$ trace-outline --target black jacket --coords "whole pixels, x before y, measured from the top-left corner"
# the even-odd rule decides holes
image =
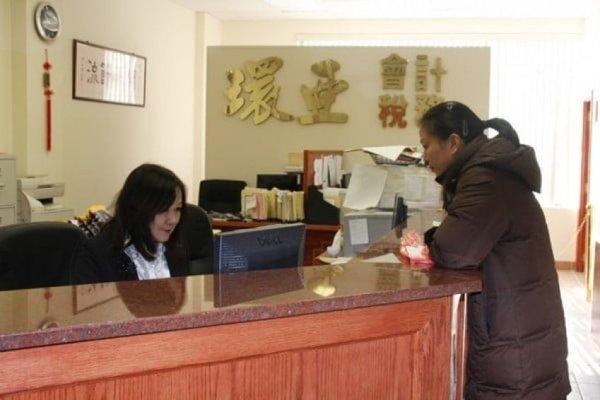
[[[138,280],[136,268],[132,260],[123,252],[117,255],[113,255],[110,249],[110,233],[107,229],[103,229],[96,237],[88,240],[83,246],[71,271],[71,278],[72,284],[87,284],[105,282],[127,281]],[[185,276],[190,274],[188,257],[174,257],[167,249],[165,254],[168,264],[171,277],[181,276]]]
[[[437,265],[449,268],[482,268],[483,292],[470,297],[468,303],[469,344],[468,351],[466,399],[512,399],[543,400],[564,399],[570,390],[567,362],[567,344],[564,316],[554,259],[544,214],[532,191],[540,192],[541,176],[533,149],[525,145],[517,146],[504,138],[488,139],[484,136],[474,140],[463,148],[451,166],[438,181],[443,184],[446,218],[430,239],[430,255]]]

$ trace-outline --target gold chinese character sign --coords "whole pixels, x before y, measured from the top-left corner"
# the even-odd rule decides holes
[[[416,66],[416,83],[415,92],[423,92],[427,91],[427,83],[428,71],[429,63],[427,55],[417,55]]]
[[[379,118],[381,120],[383,128],[397,126],[400,128],[404,128],[407,126],[407,122],[404,118],[406,114],[408,103],[403,95],[397,96],[383,95],[379,97],[380,101],[379,105],[380,109]]]
[[[245,79],[244,75],[242,71],[238,69],[232,71],[227,71],[227,78],[231,86],[225,91],[225,95],[228,100],[228,104],[229,105],[225,106],[224,113],[229,116],[234,114],[242,108],[244,104],[244,99],[240,95],[242,91],[241,85]]]
[[[426,94],[416,94],[415,117],[419,120],[428,110],[434,106],[443,102],[444,98],[435,94],[428,95]]]
[[[439,56],[436,59],[436,68],[430,70],[431,74],[433,74],[436,78],[436,92],[441,92],[442,78],[442,76],[446,74],[447,72],[442,66],[442,60]]]
[[[301,87],[301,94],[310,113],[299,117],[300,124],[306,125],[325,122],[340,123],[345,123],[348,119],[348,115],[344,113],[331,112],[331,108],[338,94],[348,89],[349,85],[346,80],[335,80],[335,74],[340,68],[340,64],[334,60],[329,59],[311,65],[311,71],[320,77],[325,78],[325,82],[318,79],[317,83],[314,87],[310,88],[303,84]]]
[[[269,57],[256,61],[245,61],[245,67],[246,73],[254,80],[245,84],[243,88],[246,93],[250,93],[249,99],[250,103],[240,115],[240,119],[245,119],[252,115],[254,124],[258,125],[264,122],[271,116],[282,121],[290,121],[295,118],[291,115],[277,109],[277,102],[281,86],[274,86],[275,73],[282,67],[283,63],[282,59],[278,57]],[[228,72],[228,79],[231,85],[226,91],[225,94],[230,103],[225,109],[225,115],[233,115],[244,105],[244,99],[239,97],[241,84],[245,79],[241,70],[236,70],[232,72]]]
[[[381,61],[382,67],[382,73],[383,89],[397,89],[404,90],[404,83],[408,61],[397,54],[395,52]]]

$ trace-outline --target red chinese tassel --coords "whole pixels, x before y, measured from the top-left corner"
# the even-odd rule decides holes
[[[47,96],[46,105],[46,116],[47,114],[46,123],[46,147],[47,151],[51,151],[51,101],[50,96]]]
[[[46,148],[48,152],[51,151],[51,96],[54,94],[50,86],[50,74],[49,72],[52,67],[48,60],[48,52],[46,48],[45,53],[45,61],[43,65],[44,71],[45,71],[43,75],[44,94],[46,97]]]

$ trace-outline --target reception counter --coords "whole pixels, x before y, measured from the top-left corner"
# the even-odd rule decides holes
[[[397,251],[402,229],[398,228],[379,240],[357,258],[342,266],[320,266],[158,280],[0,292],[0,397],[8,399],[124,399],[135,398],[196,399],[437,399],[460,398],[464,353],[464,295],[482,290],[478,271],[420,270],[403,264],[366,262],[366,258]],[[409,220],[408,227],[420,230],[428,226],[427,217],[418,215]]]

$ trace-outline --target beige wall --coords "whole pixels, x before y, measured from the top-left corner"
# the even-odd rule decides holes
[[[63,28],[61,35],[55,42],[48,45],[37,38],[33,26],[32,16],[37,1],[27,0],[25,12],[15,23],[25,25],[25,46],[13,49],[13,56],[23,51],[26,57],[24,83],[27,100],[25,119],[18,119],[25,129],[15,133],[26,145],[15,146],[15,153],[22,166],[19,174],[49,174],[49,179],[66,182],[65,204],[75,207],[77,214],[93,203],[109,203],[131,169],[144,161],[156,162],[174,170],[190,188],[193,184],[194,123],[195,13],[166,0],[107,0],[100,2],[88,0],[59,0],[53,1],[61,15]],[[72,39],[78,39],[142,55],[147,58],[146,103],[145,108],[72,100]],[[45,114],[41,83],[44,48],[48,48],[52,64],[53,108],[53,151],[47,154],[44,145],[44,126]]]
[[[195,79],[195,85],[194,94],[195,98],[194,115],[194,146],[193,184],[190,188],[190,197],[195,203],[197,200],[198,190],[200,180],[204,179],[205,174],[206,140],[205,108],[206,100],[206,50],[208,45],[220,45],[222,40],[222,25],[221,21],[205,13],[196,13],[196,30],[195,63],[196,67],[194,71]]]
[[[26,154],[27,138],[26,132],[27,126],[27,81],[26,77],[27,73],[26,56],[27,39],[26,28],[26,15],[27,3],[24,1],[11,0],[10,4],[11,8],[11,54],[12,94],[12,144],[13,148],[12,152],[16,154]],[[23,157],[16,160],[17,174],[21,171],[25,171],[26,157]]]
[[[12,47],[11,0],[0,0],[0,122],[0,152],[12,153],[13,149],[12,136]]]
[[[417,145],[418,133],[414,117],[415,93],[414,62],[417,54],[428,54],[432,63],[435,57],[441,57],[448,72],[443,81],[443,94],[448,99],[460,100],[472,105],[480,117],[487,117],[489,97],[489,49],[368,48],[279,47],[210,47],[208,51],[207,122],[207,143],[206,178],[231,178],[242,179],[255,186],[257,173],[281,173],[286,165],[288,152],[301,152],[305,149],[338,149],[345,150],[359,147],[398,144]],[[335,78],[349,81],[349,89],[338,95],[331,111],[349,113],[349,121],[344,124],[319,124],[303,126],[296,121],[282,122],[271,118],[261,125],[254,125],[250,118],[240,121],[239,113],[229,118],[222,113],[226,100],[222,93],[228,85],[224,71],[234,68],[243,68],[244,61],[277,55],[283,59],[284,65],[276,74],[275,83],[282,87],[277,105],[280,110],[299,116],[308,112],[300,93],[301,84],[314,85],[318,77],[309,71],[312,63],[329,58],[335,59],[342,65]],[[379,119],[378,96],[384,93],[397,94],[403,92],[409,104],[407,115],[408,127],[404,129],[392,128],[382,128]],[[381,90],[380,61],[392,52],[396,52],[410,60],[404,92]],[[430,91],[433,92],[433,80],[429,79]]]

